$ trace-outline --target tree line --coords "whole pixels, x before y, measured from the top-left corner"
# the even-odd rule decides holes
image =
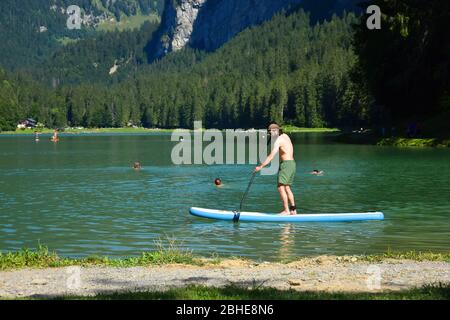
[[[430,123],[430,127],[440,124],[439,130],[435,128],[428,128],[434,131],[444,131],[450,133],[450,84],[450,2],[437,0],[421,1],[398,0],[392,1],[375,0],[370,3],[379,6],[382,12],[381,29],[374,31],[366,29],[364,17],[355,26],[354,46],[358,59],[358,76],[357,81],[364,84],[373,95],[378,109],[390,118],[393,123],[405,121],[425,121],[434,117]]]
[[[208,53],[186,48],[150,65],[138,65],[132,70],[123,72],[120,80],[106,84],[101,82],[64,84],[51,88],[24,73],[0,73],[0,126],[2,130],[14,127],[19,118],[32,117],[50,127],[78,126],[89,127],[121,127],[131,123],[148,127],[191,127],[194,120],[201,120],[208,128],[261,127],[272,121],[306,127],[346,127],[387,125],[416,117],[448,115],[450,104],[448,38],[450,21],[448,4],[436,0],[428,1],[426,6],[421,2],[399,0],[387,3],[381,0],[379,4],[383,12],[382,29],[373,31],[365,27],[365,15],[358,17],[351,12],[312,25],[308,14],[302,11],[280,13],[264,24],[246,29],[214,53]],[[135,42],[135,46],[142,46],[143,42]],[[95,44],[86,54],[95,50]]]
[[[8,80],[22,92],[17,97],[17,116],[31,116],[48,126],[120,127],[130,123],[151,127],[191,127],[194,120],[202,120],[207,127],[225,128],[230,127],[254,127],[263,126],[270,121],[309,127],[352,125],[370,122],[370,96],[351,80],[351,71],[357,60],[352,47],[352,24],[358,20],[353,13],[346,13],[341,17],[336,16],[320,24],[311,25],[308,14],[301,10],[293,13],[280,13],[264,24],[246,30],[215,52],[209,54],[186,48],[148,66],[144,66],[124,80],[112,85],[94,84],[64,85],[52,90],[22,74]]]

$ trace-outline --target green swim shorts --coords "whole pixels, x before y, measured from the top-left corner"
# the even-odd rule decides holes
[[[288,160],[280,163],[280,166],[278,176],[278,183],[284,185],[291,185],[293,184],[296,171],[296,162],[293,160]]]

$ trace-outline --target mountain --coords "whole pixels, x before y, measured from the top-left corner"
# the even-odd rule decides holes
[[[195,120],[202,120],[206,128],[240,128],[263,127],[270,121],[310,127],[333,126],[344,124],[365,124],[370,118],[370,101],[360,89],[360,84],[351,82],[350,72],[357,61],[352,49],[352,25],[359,21],[352,12],[315,25],[311,24],[307,13],[300,11],[278,13],[269,20],[257,26],[244,30],[217,50],[208,53],[187,47],[149,65],[143,65],[131,76],[111,84],[81,82],[76,85],[61,85],[52,89],[22,77],[5,77],[5,82],[0,78],[0,93],[4,92],[5,99],[0,98],[0,130],[14,127],[17,119],[31,117],[50,127],[78,126],[89,127],[122,127],[130,123],[147,127],[190,128]],[[15,102],[15,113],[11,111],[10,100]]]
[[[153,127],[191,127],[194,120],[203,120],[206,127],[262,127],[269,121],[312,127],[331,126],[355,127],[373,125],[388,128],[432,116],[441,119],[437,132],[448,132],[448,116],[450,106],[448,62],[449,3],[438,0],[430,0],[426,3],[403,0],[390,1],[378,0],[370,1],[383,8],[382,29],[374,31],[366,28],[366,15],[358,15],[357,0],[173,0],[159,1],[165,8],[161,23],[142,23],[145,9],[142,1],[58,0],[22,0],[19,7],[11,0],[1,0],[0,8],[0,130],[14,129],[19,119],[32,117],[50,127],[76,126],[95,127],[121,127],[130,123]],[[64,10],[69,3],[79,3],[84,13],[82,30],[67,30]],[[424,132],[437,127],[434,120],[432,125],[423,125]],[[99,31],[110,21],[111,32]],[[128,22],[138,17],[134,29]]]
[[[163,11],[164,0],[21,0],[19,6],[16,0],[1,0],[0,5],[0,56],[0,65],[10,70],[23,70],[40,64],[58,49],[66,45],[83,39],[95,37],[102,31],[111,31],[135,28],[139,28],[145,21],[159,22],[159,18]],[[66,11],[71,4],[80,7],[81,29],[71,29],[67,27],[69,16]]]
[[[18,71],[32,73],[35,79],[52,86],[90,82],[114,83],[131,76],[140,70],[149,62],[153,62],[155,58],[161,58],[171,51],[176,51],[187,46],[208,52],[216,50],[246,28],[254,26],[271,19],[274,14],[281,10],[296,10],[304,7],[310,14],[312,25],[323,18],[330,18],[335,13],[340,13],[345,9],[354,9],[354,0],[156,0],[23,0],[21,6],[16,6],[13,0],[1,0],[0,5],[0,41],[6,45],[0,47],[0,66],[9,71]],[[67,9],[70,4],[80,6],[82,23],[80,30],[67,28],[68,17]]]
[[[179,50],[188,45],[193,48],[209,51],[213,51],[221,46],[242,30],[270,19],[275,13],[283,9],[296,8],[303,8],[311,13],[313,23],[330,17],[334,14],[340,14],[345,10],[357,10],[356,0],[337,0],[333,1],[325,0],[175,0],[166,0],[165,9],[158,35],[149,47],[149,51],[151,60],[163,57],[170,52]]]

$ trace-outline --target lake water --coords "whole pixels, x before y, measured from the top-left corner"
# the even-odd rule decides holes
[[[328,139],[326,134],[298,134],[293,136],[297,166],[296,182],[293,188],[299,207],[305,212],[354,212],[378,210],[385,212],[385,221],[333,223],[238,223],[208,220],[190,216],[187,209],[192,206],[237,210],[243,192],[247,186],[253,165],[203,165],[177,166],[172,164],[170,156],[174,143],[170,141],[170,133],[140,135],[62,135],[59,144],[50,143],[49,136],[42,136],[40,142],[35,142],[33,136],[0,136],[0,250],[4,252],[44,244],[61,255],[76,257],[99,255],[118,257],[138,255],[143,251],[155,249],[158,240],[166,244],[171,239],[175,239],[181,247],[190,249],[195,254],[208,257],[215,253],[221,256],[239,256],[265,260],[288,259],[304,255],[381,253],[389,249],[397,250],[449,251],[450,233],[450,149],[419,149],[337,144]],[[282,209],[276,187],[276,176],[257,176],[245,204],[245,209],[250,211],[277,212]],[[212,182],[218,176],[224,181],[224,187],[218,190]],[[323,176],[313,176],[307,173],[315,168],[326,171]],[[134,171],[131,167],[134,161],[142,161],[142,171]]]

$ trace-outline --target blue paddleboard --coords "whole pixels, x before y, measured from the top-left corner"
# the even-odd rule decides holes
[[[384,220],[384,214],[380,212],[352,213],[332,213],[310,214],[284,215],[253,212],[240,212],[239,221],[266,222],[336,222],[351,221],[374,220]],[[233,211],[217,210],[192,207],[189,211],[192,215],[205,218],[232,221],[236,218],[236,213]]]

